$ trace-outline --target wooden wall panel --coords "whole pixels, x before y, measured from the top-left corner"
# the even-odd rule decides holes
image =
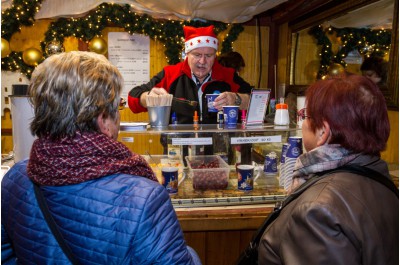
[[[239,253],[240,231],[232,231],[228,232],[224,231],[219,231],[215,232],[207,232],[207,236],[206,240],[207,248],[206,264],[214,264],[227,265],[234,264],[235,260],[236,260],[237,256],[232,253]]]
[[[30,27],[24,27],[26,26],[21,27],[21,31],[13,34],[10,40],[10,49],[16,52],[20,52],[32,47],[41,50],[40,42],[44,39],[44,35],[48,28],[52,20],[46,19],[42,20],[35,21],[34,25]]]
[[[319,59],[318,52],[319,54],[319,49],[316,44],[316,40],[308,34],[307,29],[299,32],[297,43],[297,48],[293,50],[296,54],[295,58],[294,69],[294,84],[299,85],[310,84],[316,80],[317,75],[319,68]]]
[[[290,52],[290,47],[288,44],[289,39],[288,34],[288,24],[286,23],[279,26],[279,43],[281,48],[278,51],[277,75],[277,84],[289,84],[289,76],[287,76],[286,71],[287,73],[288,56]]]
[[[389,118],[391,129],[388,141],[386,150],[381,154],[382,159],[383,159],[389,163],[398,164],[399,162],[399,112],[397,111],[388,111]]]
[[[7,110],[4,110],[4,116],[1,117],[1,127],[2,131],[1,136],[1,154],[6,154],[10,153],[13,149],[13,140],[11,131],[12,131],[11,113],[9,109],[5,109]]]
[[[195,249],[204,265],[229,265],[234,264],[242,252],[248,245],[255,231],[256,230],[228,230],[226,231],[193,232],[184,232],[185,239],[188,245]]]
[[[186,241],[188,245],[194,249],[195,249],[201,260],[204,265],[206,264],[207,249],[206,236],[207,238],[206,232],[185,232],[184,235]]]
[[[125,144],[130,150],[138,154],[145,154],[148,152],[151,154],[155,155],[159,154],[163,154],[163,148],[160,142],[160,135],[146,134],[139,134],[135,133],[121,132],[118,138],[118,140]],[[132,112],[129,108],[124,108],[124,110],[120,111],[121,117],[121,121],[130,122],[148,122],[148,113],[144,112],[136,114]],[[128,139],[125,138],[128,137]]]
[[[268,34],[269,36],[269,28],[264,26],[259,27],[255,26],[245,26],[244,31],[240,34],[238,39],[233,43],[233,50],[239,52],[243,57],[245,61],[246,66],[240,76],[253,86],[258,87],[258,82],[260,74],[260,54],[262,55],[261,70],[261,77],[260,88],[267,88],[268,78],[267,71],[268,67],[269,47]],[[261,33],[261,43],[259,40],[259,30]]]

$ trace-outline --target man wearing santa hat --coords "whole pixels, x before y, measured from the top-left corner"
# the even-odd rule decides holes
[[[185,44],[185,52],[187,56],[184,61],[172,66],[167,66],[147,83],[133,88],[129,93],[128,98],[128,103],[131,110],[136,113],[147,111],[146,99],[148,95],[156,95],[169,93],[174,96],[171,113],[176,113],[179,124],[189,124],[193,123],[193,117],[195,110],[200,116],[200,122],[207,124],[217,122],[217,112],[208,112],[205,96],[206,94],[221,93],[215,100],[214,107],[221,111],[223,106],[232,105],[237,105],[241,109],[246,109],[248,105],[251,86],[238,75],[234,69],[225,67],[219,64],[216,58],[216,53],[218,49],[218,40],[214,32],[214,25],[197,28],[189,26],[184,26]]]

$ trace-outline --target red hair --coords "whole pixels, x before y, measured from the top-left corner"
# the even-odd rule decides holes
[[[385,100],[379,88],[369,79],[359,75],[346,74],[347,75],[326,80],[318,81],[309,87],[306,93],[307,115],[311,117],[310,123],[311,129],[315,132],[317,128],[321,128],[324,121],[328,122],[332,132],[330,144],[339,144],[345,148],[354,152],[372,155],[377,155],[385,149],[387,140],[390,132],[390,127]]]

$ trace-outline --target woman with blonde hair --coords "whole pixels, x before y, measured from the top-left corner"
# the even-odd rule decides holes
[[[16,262],[23,264],[200,264],[196,253],[186,245],[181,228],[167,192],[158,182],[152,170],[142,156],[133,153],[117,140],[120,119],[119,112],[120,95],[123,84],[123,78],[116,68],[104,56],[88,52],[69,52],[50,56],[36,68],[32,75],[29,91],[34,110],[34,118],[31,124],[31,132],[39,138],[33,143],[29,159],[21,161],[14,165],[3,178],[1,192],[2,263]]]

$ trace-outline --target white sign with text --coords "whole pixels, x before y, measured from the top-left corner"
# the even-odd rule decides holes
[[[136,34],[132,35],[126,32],[108,32],[108,57],[111,63],[117,67],[121,73],[124,79],[124,87],[121,96],[127,98],[128,92],[134,87],[149,82],[150,78],[150,38],[147,36]]]
[[[268,90],[254,90],[251,92],[249,105],[247,113],[246,126],[249,125],[258,125],[263,124],[266,111],[270,94],[270,90],[266,89]]]
[[[282,142],[282,137],[281,135],[278,135],[274,136],[268,136],[250,137],[232,137],[231,140],[231,144],[241,144],[260,143],[277,143]]]
[[[212,137],[202,137],[198,138],[172,138],[172,144],[175,145],[212,145]]]

